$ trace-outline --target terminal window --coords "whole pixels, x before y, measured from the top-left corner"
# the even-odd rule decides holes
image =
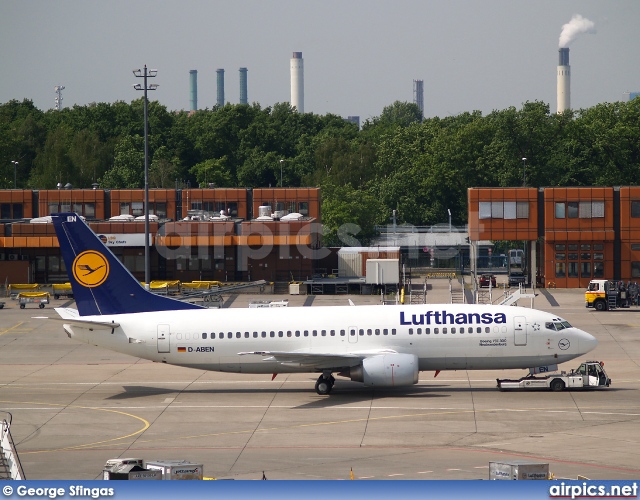
[[[493,202],[479,202],[479,219],[529,219],[529,202],[503,201],[495,201]]]
[[[604,201],[581,201],[579,202],[555,202],[555,218],[559,219],[570,218],[604,218]]]

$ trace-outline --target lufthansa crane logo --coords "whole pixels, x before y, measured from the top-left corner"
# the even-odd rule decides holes
[[[92,250],[88,250],[79,254],[75,259],[73,263],[73,276],[80,285],[91,288],[99,286],[104,283],[109,274],[109,264],[107,258],[100,252]]]

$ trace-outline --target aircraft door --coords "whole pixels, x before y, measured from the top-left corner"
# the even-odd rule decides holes
[[[348,335],[349,343],[357,343],[358,339],[358,331],[357,327],[351,325],[348,329]]]
[[[170,353],[170,329],[169,325],[165,324],[157,325],[157,345],[158,353]]]
[[[518,316],[514,318],[514,345],[519,346],[527,346],[527,327],[526,318],[522,316]]]

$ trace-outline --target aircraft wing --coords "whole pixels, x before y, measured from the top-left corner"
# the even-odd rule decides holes
[[[265,351],[243,352],[238,353],[238,355],[254,355],[263,356],[265,361],[275,361],[285,366],[301,366],[318,369],[333,369],[356,366],[361,363],[364,358],[387,353],[396,352],[389,350],[378,350],[354,353],[343,353],[345,354],[333,353],[299,352],[275,351]]]

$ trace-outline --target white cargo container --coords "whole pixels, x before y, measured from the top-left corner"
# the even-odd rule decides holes
[[[547,480],[549,477],[549,464],[547,463],[519,460],[505,462],[489,462],[489,479],[494,480]]]
[[[366,261],[373,259],[400,259],[400,247],[343,247],[338,252],[338,276],[342,278],[364,277],[366,273]]]
[[[349,249],[342,248],[338,253],[338,277],[363,277],[362,266],[362,254],[356,249],[347,248]]]
[[[383,285],[394,284],[398,284],[400,280],[399,259],[368,259],[366,262],[366,271],[365,282],[368,284]]]
[[[260,301],[251,301],[248,306],[250,308],[267,308],[284,307],[288,307],[288,298],[283,300],[273,301],[268,300]]]
[[[203,464],[196,464],[182,460],[157,460],[155,461],[148,461],[146,465],[148,470],[158,470],[162,472],[163,478],[165,480],[203,480]]]

